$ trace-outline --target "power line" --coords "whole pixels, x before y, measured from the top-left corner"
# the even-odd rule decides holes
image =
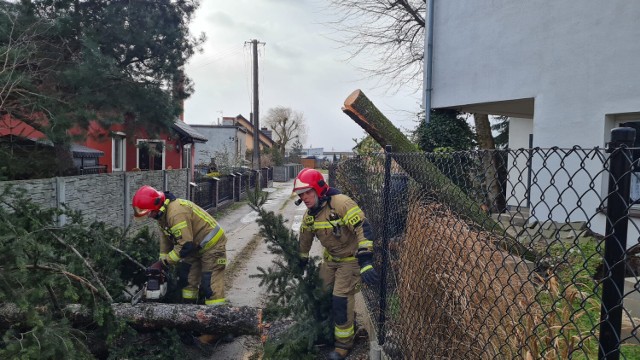
[[[243,51],[243,48],[235,48],[233,49],[224,51],[224,52],[219,53],[214,56],[209,56],[203,61],[207,61],[205,63],[201,63],[191,68],[194,69],[198,69],[210,64],[223,60],[224,60]]]

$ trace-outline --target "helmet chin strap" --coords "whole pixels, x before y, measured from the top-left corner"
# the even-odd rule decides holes
[[[170,203],[171,200],[167,198],[164,202],[164,203],[160,208],[157,213],[153,218],[157,220],[163,216],[166,210],[166,206]]]

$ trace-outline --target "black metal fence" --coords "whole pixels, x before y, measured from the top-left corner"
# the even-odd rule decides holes
[[[273,172],[272,168],[262,168],[264,169],[241,172],[217,177],[204,176],[197,174],[195,181],[196,185],[192,191],[192,200],[201,207],[206,210],[223,206],[235,201],[239,201],[243,199],[247,196],[247,191],[255,188],[258,182],[262,188],[269,187],[273,181]]]
[[[77,175],[78,175],[101,174],[106,173],[107,169],[106,165],[99,165],[95,166],[86,166],[78,168],[77,169]]]
[[[639,224],[634,218],[636,200],[640,199],[637,151],[624,145],[630,135],[623,129],[616,129],[608,149],[557,148],[441,153],[387,153],[345,160],[330,168],[329,183],[353,198],[365,212],[376,232],[376,266],[381,276],[380,286],[363,290],[370,313],[376,323],[377,341],[391,359],[542,359],[640,358],[640,286],[638,282],[640,263],[638,240]]]

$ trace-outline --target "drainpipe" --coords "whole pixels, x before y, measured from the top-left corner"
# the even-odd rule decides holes
[[[427,50],[425,66],[425,97],[424,101],[425,117],[425,125],[429,124],[430,120],[431,101],[432,93],[432,78],[433,56],[433,41],[434,19],[434,0],[429,0],[427,8],[427,18],[428,16],[425,43],[426,50]]]

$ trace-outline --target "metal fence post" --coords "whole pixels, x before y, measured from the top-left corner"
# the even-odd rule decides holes
[[[65,202],[66,204],[66,183],[64,177],[55,177],[56,187],[56,208],[61,211]],[[67,222],[67,217],[63,214],[59,214],[57,220],[58,226],[64,226]]]
[[[622,304],[624,292],[625,262],[625,256],[627,240],[628,215],[630,204],[630,176],[632,161],[631,151],[627,148],[633,145],[635,138],[635,128],[621,127],[611,130],[611,139],[607,151],[610,155],[610,172],[607,201],[607,216],[605,242],[604,267],[603,293],[602,297],[599,348],[599,359],[616,360],[620,358],[620,338],[622,318]]]
[[[335,187],[336,185],[335,172],[336,174],[336,165],[333,163],[331,163],[328,167],[328,179],[327,179],[329,186],[331,186]]]
[[[130,201],[132,199],[130,186],[131,180],[128,172],[122,172],[120,176],[122,176],[123,180],[123,189],[124,199],[123,210],[124,208],[123,217],[124,215],[123,221],[125,230],[130,224],[132,213],[131,215],[132,210]]]
[[[382,242],[381,246],[382,252],[382,264],[380,269],[379,310],[378,333],[378,345],[383,346],[385,339],[385,330],[387,295],[386,290],[387,284],[386,279],[386,275],[388,263],[388,252],[389,230],[389,226],[382,226]],[[385,145],[385,168],[383,194],[383,219],[387,219],[391,213],[390,204],[390,192],[391,188],[390,184],[391,180],[391,154],[392,149],[391,145]]]

